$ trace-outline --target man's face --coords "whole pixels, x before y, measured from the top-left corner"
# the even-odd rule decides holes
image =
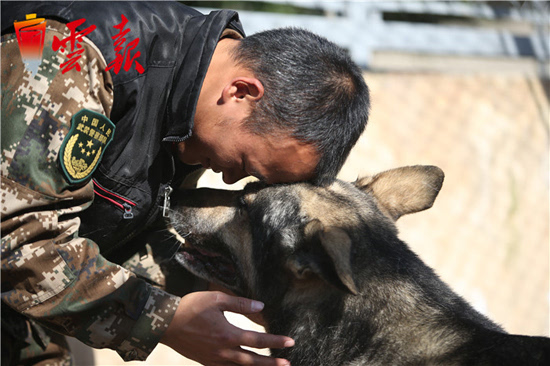
[[[315,148],[311,145],[302,143],[292,137],[275,135],[259,136],[250,132],[237,120],[225,120],[225,121],[200,127],[196,126],[193,130],[193,136],[178,145],[178,157],[184,163],[191,165],[201,165],[214,171],[223,173],[223,181],[227,184],[232,184],[245,177],[252,175],[267,183],[275,183],[303,181],[313,178],[315,169],[319,160],[319,156]]]

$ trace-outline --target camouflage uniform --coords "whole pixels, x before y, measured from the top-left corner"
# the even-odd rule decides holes
[[[156,345],[173,317],[180,298],[153,287],[130,271],[104,259],[93,241],[78,236],[80,221],[78,213],[90,206],[94,196],[92,184],[89,180],[79,184],[68,184],[58,163],[59,150],[71,126],[71,117],[84,108],[109,117],[113,101],[112,81],[101,53],[86,39],[81,44],[85,50],[80,60],[81,72],[74,69],[62,74],[59,66],[66,61],[64,55],[52,50],[53,37],[64,38],[68,35],[66,25],[48,19],[42,62],[35,76],[23,66],[15,34],[3,35],[1,41],[2,75],[2,123],[1,127],[2,149],[1,167],[2,293],[2,349],[11,342],[18,343],[9,356],[14,362],[22,356],[16,352],[22,345],[22,339],[27,339],[28,348],[25,357],[47,351],[54,332],[75,337],[93,347],[114,349],[126,360],[144,360]],[[59,351],[53,364],[65,364],[69,362],[66,353]]]

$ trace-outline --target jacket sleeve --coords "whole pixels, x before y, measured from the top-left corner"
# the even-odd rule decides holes
[[[2,84],[1,227],[2,232],[1,253],[2,306],[6,305],[43,325],[60,333],[75,337],[94,348],[109,348],[117,350],[124,360],[144,360],[156,345],[172,319],[180,299],[153,287],[127,270],[104,259],[93,241],[78,236],[80,221],[78,213],[88,207],[93,199],[93,188],[89,180],[77,185],[71,185],[65,180],[58,159],[59,151],[71,124],[71,117],[83,108],[109,116],[113,100],[112,82],[102,55],[89,40],[85,39],[80,43],[84,51],[78,61],[81,70],[74,68],[62,72],[66,53],[54,52],[51,46],[55,35],[60,39],[67,37],[67,28],[62,24],[48,19],[41,65],[35,75],[26,70],[21,60],[18,44],[14,33],[1,37]]]

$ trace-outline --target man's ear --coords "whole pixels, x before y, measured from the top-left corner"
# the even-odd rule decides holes
[[[369,177],[360,179],[355,183],[357,187],[374,196],[383,212],[395,220],[403,215],[418,212],[430,208],[433,204],[442,186],[444,178],[444,173],[440,168],[433,166],[422,166],[418,165],[398,168],[377,174],[373,177]]]
[[[257,78],[251,77],[245,77],[244,76],[235,78],[229,83],[225,87],[222,93],[222,97],[225,103],[232,99],[250,102],[254,101],[258,101],[262,98],[264,93],[264,89],[263,85]]]
[[[304,280],[313,275],[334,286],[344,291],[357,295],[358,291],[352,275],[351,262],[351,248],[352,244],[351,239],[344,230],[334,227],[325,228],[319,220],[316,219],[309,222],[305,228],[305,235],[306,247],[297,252],[288,260],[287,265],[297,280]]]

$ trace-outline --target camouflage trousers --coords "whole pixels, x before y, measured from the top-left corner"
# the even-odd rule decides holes
[[[2,345],[1,362],[1,366],[13,366],[18,365],[25,366],[29,365],[50,366],[68,366],[73,364],[69,348],[65,337],[40,326],[32,321],[15,312],[3,304],[1,312],[2,319],[1,340]]]

